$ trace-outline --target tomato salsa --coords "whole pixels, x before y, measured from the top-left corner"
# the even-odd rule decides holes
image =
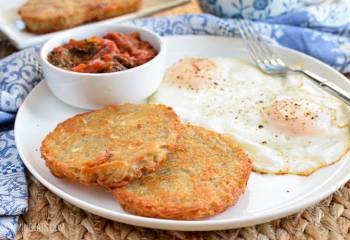
[[[48,54],[48,61],[52,64],[58,67],[75,72],[90,73],[103,73],[120,71],[136,67],[149,61],[155,57],[158,53],[148,42],[141,40],[140,34],[137,31],[129,35],[117,32],[109,33],[102,37],[96,37],[96,36],[82,40],[78,40],[72,39],[67,43],[61,46],[55,48]]]

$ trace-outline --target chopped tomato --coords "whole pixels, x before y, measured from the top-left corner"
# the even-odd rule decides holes
[[[140,34],[136,32],[129,35],[117,32],[115,33],[109,33],[102,37],[95,36],[82,40],[71,39],[68,43],[53,49],[48,56],[48,60],[53,64],[58,67],[77,72],[92,73],[98,73],[119,71],[141,65],[149,61],[157,55],[157,51],[148,42],[141,40]]]

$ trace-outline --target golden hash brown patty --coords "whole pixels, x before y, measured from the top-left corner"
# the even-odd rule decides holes
[[[44,33],[56,31],[69,28],[88,22],[105,19],[136,11],[141,6],[142,0],[29,0],[22,6],[20,8],[18,12],[25,23],[28,30],[37,33]]]
[[[171,219],[200,219],[220,213],[236,202],[244,191],[251,171],[251,161],[240,147],[239,147],[230,138],[203,128],[189,125],[184,125],[180,131],[180,135],[176,149],[168,155],[167,159],[163,161],[155,172],[148,173],[124,186],[113,191],[115,196],[120,203],[124,210],[142,216]]]
[[[123,185],[134,178],[140,177],[143,172],[154,171],[177,141],[180,126],[179,119],[172,109],[162,105],[142,104],[138,105],[127,104],[118,106],[109,106],[102,109],[77,115],[59,124],[43,141],[41,147],[41,153],[52,173],[58,177],[63,177],[87,185],[93,185],[98,184],[108,188],[112,188]]]

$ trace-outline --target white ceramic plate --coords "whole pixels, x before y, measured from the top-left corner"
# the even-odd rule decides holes
[[[68,30],[58,31],[53,33],[43,34],[34,34],[29,32],[25,30],[25,23],[21,19],[17,12],[20,6],[24,4],[28,0],[0,0],[0,4],[1,3],[7,2],[1,5],[0,12],[0,30],[6,34],[16,47],[20,49],[28,47],[33,45],[42,43],[56,35],[65,31],[70,31]],[[124,21],[142,17],[173,7],[189,2],[189,0],[144,0],[143,5],[138,12],[132,13],[117,17],[109,19],[91,23],[85,24],[74,28],[74,29],[79,28],[95,27],[104,24],[115,24]]]
[[[109,193],[98,187],[85,187],[63,180],[55,178],[49,171],[40,157],[39,149],[41,140],[60,122],[78,113],[84,111],[69,106],[55,98],[50,92],[43,81],[32,91],[23,104],[18,113],[15,125],[15,137],[18,150],[25,164],[31,173],[43,184],[52,191],[64,199],[81,208],[101,216],[118,221],[135,225],[154,228],[174,230],[191,230],[191,231],[224,229],[251,225],[282,217],[291,214],[309,206],[326,197],[336,190],[350,178],[350,153],[338,163],[320,170],[308,177],[286,175],[280,176],[252,174],[245,193],[236,205],[230,208],[220,215],[199,221],[186,221],[166,220],[141,217],[125,213]],[[221,37],[199,36],[177,36],[164,38],[168,49],[167,58],[167,65],[172,64],[180,58],[185,56],[228,57],[234,57],[248,59],[248,55],[241,40]],[[275,52],[282,55],[285,60],[290,63],[302,63],[307,68],[337,83],[345,89],[350,90],[350,84],[345,77],[326,65],[312,58],[297,52],[283,48],[275,47]]]

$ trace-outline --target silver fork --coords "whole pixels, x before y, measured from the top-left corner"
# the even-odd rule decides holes
[[[306,76],[313,82],[318,86],[326,91],[344,102],[348,105],[350,105],[350,93],[341,88],[335,84],[320,76],[310,71],[302,69],[293,68],[287,65],[279,58],[275,56],[269,46],[265,42],[259,35],[252,24],[248,21],[240,20],[238,28],[242,37],[245,41],[252,59],[261,70],[269,74],[285,74],[289,72],[295,72],[300,73]]]

